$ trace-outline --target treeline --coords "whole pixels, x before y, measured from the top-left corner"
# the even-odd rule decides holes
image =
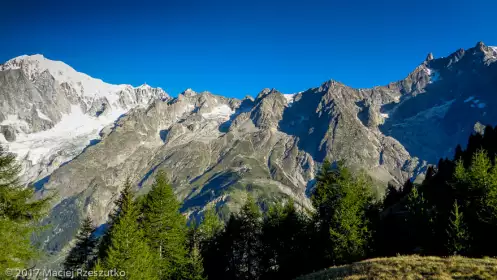
[[[371,179],[364,174],[355,176],[341,164],[334,170],[330,163],[325,163],[318,177],[316,191],[311,198],[317,213],[309,212],[295,204],[292,200],[271,206],[266,213],[262,213],[259,206],[249,194],[239,213],[233,213],[225,224],[220,220],[213,208],[207,209],[199,223],[193,222],[188,227],[186,218],[180,212],[180,206],[164,174],[159,173],[149,193],[134,200],[130,183],[126,183],[109,218],[108,227],[103,236],[98,236],[90,218],[85,219],[76,240],[63,265],[65,271],[123,271],[129,279],[289,279],[326,266],[361,259],[370,252],[369,244],[372,234],[368,217],[375,212]],[[96,278],[113,278],[109,275]]]
[[[446,256],[455,254],[476,257],[497,256],[497,166],[495,160],[497,149],[497,128],[487,127],[483,135],[477,134],[471,136],[466,151],[457,146],[454,160],[442,159],[437,166],[428,169],[424,182],[416,186],[409,180],[400,189],[390,185],[383,200],[376,199],[372,192],[375,183],[364,172],[354,173],[342,163],[334,165],[325,161],[316,179],[316,184],[311,196],[312,210],[305,209],[293,201],[273,205],[264,214],[250,194],[240,211],[232,214],[226,222],[220,221],[213,208],[206,209],[199,221],[187,223],[186,217],[180,213],[180,206],[164,174],[160,172],[148,194],[134,199],[130,183],[125,185],[110,217],[104,234],[100,236],[89,218],[84,221],[75,243],[64,263],[65,270],[107,271],[111,270],[124,271],[127,279],[289,279],[334,265],[339,265],[373,257],[412,254]]]
[[[497,143],[497,128],[488,127],[484,131],[484,135],[478,134],[471,135],[465,151],[459,145],[456,149],[454,160],[441,159],[436,168],[432,167],[427,170],[426,177],[421,185],[415,186],[408,181],[401,190],[389,187],[383,205],[382,217],[376,227],[375,240],[378,255],[392,255],[398,253],[405,254],[415,252],[424,254],[441,256],[457,254],[471,257],[497,256],[497,188],[497,167],[496,163]]]

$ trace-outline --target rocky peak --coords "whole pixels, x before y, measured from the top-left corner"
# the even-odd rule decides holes
[[[475,48],[480,51],[484,52],[488,50],[488,47],[481,41],[480,41],[476,44]]]
[[[464,50],[466,49],[461,48],[457,50],[454,54],[458,59],[459,57],[459,59],[463,57],[466,51]]]
[[[253,102],[254,100],[254,98],[252,96],[248,95],[244,97],[242,101],[249,100]]]
[[[145,83],[141,85],[137,88],[140,89],[149,89],[152,87],[146,83]]]
[[[192,97],[197,95],[197,93],[190,88],[187,89],[181,93],[179,94],[184,96],[187,97]]]
[[[251,117],[254,123],[257,127],[264,128],[275,128],[278,124],[282,117],[284,108],[285,108],[287,102],[283,94],[275,89],[265,89],[259,93],[255,101],[256,104],[254,108],[251,113]]]
[[[256,96],[256,100],[259,100],[263,98],[267,95],[272,91],[272,89],[266,88],[265,88]]]
[[[433,53],[430,52],[427,56],[425,60],[425,62],[428,62],[434,59],[434,57]]]

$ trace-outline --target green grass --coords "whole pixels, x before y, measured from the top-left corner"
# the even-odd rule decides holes
[[[343,266],[333,267],[298,278],[298,280],[344,279],[350,280],[367,279],[438,279],[442,280],[451,279],[497,279],[497,259],[493,258],[472,259],[458,256],[445,258],[435,257],[425,257],[413,255],[411,256],[401,256],[389,258],[381,258],[371,259]]]

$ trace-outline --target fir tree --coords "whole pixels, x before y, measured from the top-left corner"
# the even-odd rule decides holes
[[[45,214],[48,207],[49,198],[38,200],[33,199],[34,189],[30,187],[25,187],[21,186],[18,178],[21,170],[20,165],[16,163],[15,155],[5,152],[0,145],[0,253],[0,270],[5,272],[5,269],[17,267],[22,268],[27,266],[28,262],[37,256],[39,252],[31,243],[30,238],[39,228],[38,223]]]
[[[207,242],[222,231],[224,227],[223,222],[219,218],[215,211],[214,207],[208,207],[205,212],[201,222],[198,228],[199,242],[201,245],[203,242]]]
[[[188,230],[188,253],[185,268],[182,272],[182,279],[197,280],[202,280],[206,279],[204,276],[203,261],[200,250],[200,236],[198,228],[194,220],[191,222],[191,226]]]
[[[92,233],[94,232],[95,228],[92,221],[90,217],[86,217],[83,221],[79,232],[76,237],[76,242],[74,246],[70,251],[63,264],[64,270],[69,271],[76,271],[79,269],[87,271],[91,268],[96,257],[95,253],[96,245],[96,240]]]
[[[110,270],[115,269],[118,271],[125,271],[127,279],[157,279],[156,269],[154,259],[143,232],[138,223],[139,209],[133,201],[133,197],[131,191],[131,185],[127,182],[116,204],[120,207],[114,211],[112,226],[109,230],[109,246],[105,255],[107,256],[96,266],[104,270]]]
[[[494,237],[497,233],[497,166],[493,165],[487,154],[484,150],[479,150],[473,154],[471,163],[467,168],[461,160],[457,163],[454,174],[454,186],[458,200],[466,202],[460,206],[463,208],[465,215],[465,221],[468,227],[472,241],[471,254],[476,256],[489,255],[495,254],[497,250],[497,242]]]
[[[313,270],[313,258],[311,248],[312,229],[310,225],[310,221],[304,213],[296,209],[293,200],[290,199],[284,206],[280,204],[276,204],[271,207],[264,219],[262,235],[263,250],[262,257],[263,279],[292,279]]]
[[[187,236],[186,220],[180,212],[180,205],[171,187],[168,183],[164,173],[159,173],[156,178],[156,181],[149,192],[146,196],[143,203],[143,218],[142,222],[145,234],[153,251],[154,256],[158,261],[160,269],[160,274],[162,279],[172,279],[184,277],[180,275],[188,264],[187,247]]]
[[[419,188],[415,188],[412,189],[410,194],[408,195],[406,208],[408,212],[407,220],[407,224],[410,230],[409,233],[410,237],[409,239],[411,248],[414,252],[418,253],[426,251],[429,247],[429,242],[432,238],[431,225],[434,223],[430,217],[429,206],[422,192],[419,191]]]
[[[403,196],[402,190],[398,190],[395,186],[389,183],[386,190],[385,197],[383,201],[383,205],[384,209],[385,209],[398,203]]]
[[[367,211],[371,205],[373,197],[372,192],[372,179],[363,173],[359,173],[356,177],[340,162],[334,171],[328,163],[324,163],[323,168],[318,177],[317,187],[311,199],[312,203],[318,210],[318,221],[321,226],[320,231],[329,232],[328,237],[330,241],[325,243],[328,250],[324,257],[335,263],[343,263],[360,259],[365,256],[367,250],[367,246],[371,233],[368,227],[369,222],[366,216]]]
[[[105,227],[106,228],[102,236],[98,239],[97,244],[98,251],[97,255],[98,259],[102,260],[106,258],[109,248],[111,244],[110,235],[113,225],[118,223],[120,218],[122,217],[121,213],[125,203],[127,203],[126,199],[133,196],[131,189],[131,184],[129,178],[127,178],[123,188],[120,193],[118,197],[114,202],[114,208],[109,215],[108,220]]]
[[[249,194],[247,200],[239,213],[232,213],[228,221],[224,230],[219,234],[215,235],[212,241],[208,243],[208,247],[203,251],[203,255],[206,272],[209,279],[259,279],[262,271],[261,261],[262,251],[261,235],[262,227],[262,215],[253,198]]]
[[[260,275],[260,255],[262,247],[260,239],[262,227],[262,215],[258,206],[252,196],[248,195],[247,201],[242,208],[239,216],[240,222],[240,229],[241,237],[239,241],[241,246],[239,248],[243,253],[242,260],[239,267],[240,277],[239,279],[257,279]]]
[[[460,210],[457,201],[454,201],[454,208],[452,212],[451,211],[452,216],[450,220],[449,219],[449,224],[447,232],[448,239],[447,244],[447,248],[448,252],[454,255],[458,255],[463,253],[467,250],[468,242],[468,238],[469,238],[467,230],[463,220],[463,214]]]

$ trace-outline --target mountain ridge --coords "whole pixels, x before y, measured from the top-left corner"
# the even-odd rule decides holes
[[[147,101],[145,105],[136,98],[127,103],[123,93],[115,102],[101,99],[95,105],[75,97],[76,103],[95,119],[109,116],[113,120],[90,134],[97,142],[78,149],[64,164],[46,165],[45,173],[36,174],[38,194],[44,196],[55,192],[59,194],[49,218],[45,222],[58,229],[46,232],[42,237],[44,249],[56,254],[69,244],[82,217],[89,215],[99,224],[105,223],[114,199],[127,177],[136,185],[139,193],[146,192],[153,180],[154,174],[161,170],[168,174],[178,196],[183,202],[183,210],[190,215],[199,215],[206,205],[214,205],[222,215],[237,210],[248,190],[263,204],[291,198],[310,208],[307,195],[312,189],[315,174],[325,157],[333,161],[346,160],[351,167],[365,169],[381,186],[390,183],[398,185],[421,174],[429,164],[454,152],[446,147],[454,147],[464,141],[477,123],[497,124],[497,114],[487,109],[497,106],[494,94],[497,90],[497,48],[478,43],[474,48],[457,51],[445,58],[435,58],[431,54],[403,80],[368,89],[354,89],[332,79],[300,93],[284,94],[275,89],[264,89],[254,98],[236,99],[188,89],[174,98],[165,97],[146,91]],[[52,75],[44,72],[40,73],[36,88],[62,96],[69,92],[53,86]],[[112,111],[114,104],[125,104],[127,111],[113,119]],[[7,83],[11,88],[31,87],[31,80],[19,84]],[[0,78],[0,92],[4,92],[5,82]],[[9,73],[18,69],[0,70],[1,75]],[[45,132],[54,127],[40,127]],[[9,148],[15,141],[5,142]],[[6,120],[0,118],[0,125]]]

